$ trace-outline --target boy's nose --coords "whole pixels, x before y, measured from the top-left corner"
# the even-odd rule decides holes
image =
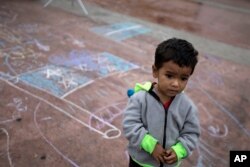
[[[179,87],[179,83],[178,79],[175,79],[174,81],[173,79],[172,86],[177,87]]]

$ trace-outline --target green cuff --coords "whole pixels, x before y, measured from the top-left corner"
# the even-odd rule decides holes
[[[141,90],[149,91],[151,87],[152,83],[150,82],[146,82],[142,84],[138,83],[137,82],[134,88],[134,91],[137,92]]]
[[[156,144],[157,144],[157,140],[155,138],[148,134],[146,134],[143,139],[141,143],[141,147],[147,152],[151,154],[152,153],[154,149]]]
[[[177,143],[171,147],[175,152],[177,156],[178,160],[180,160],[186,157],[187,156],[187,152],[185,148],[181,142],[179,142]]]

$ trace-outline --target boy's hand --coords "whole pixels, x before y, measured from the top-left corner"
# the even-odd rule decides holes
[[[164,163],[165,161],[164,160],[164,156],[166,156],[166,152],[164,148],[163,148],[158,142],[155,147],[153,153],[152,151],[152,156],[156,159],[158,163]]]
[[[176,162],[177,162],[178,159],[176,154],[174,150],[173,149],[169,149],[167,150],[166,151],[166,156],[164,156],[164,162],[168,164],[172,164]]]

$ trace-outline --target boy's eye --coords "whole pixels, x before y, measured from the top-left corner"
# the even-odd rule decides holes
[[[170,79],[173,78],[173,75],[169,74],[166,74],[166,77]]]
[[[185,77],[184,77],[180,79],[183,81],[185,81],[189,79]]]

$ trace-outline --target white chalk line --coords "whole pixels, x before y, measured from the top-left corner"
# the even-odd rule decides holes
[[[107,136],[107,134],[109,131],[103,133],[103,132],[96,129],[85,123],[79,119],[73,116],[66,111],[61,108],[42,98],[33,94],[28,91],[21,88],[15,85],[8,81],[0,79],[1,80],[9,84],[11,86],[17,89],[22,92],[27,94],[42,101],[47,104],[56,109],[67,116],[71,118],[82,125],[87,127],[97,133],[101,135],[105,138],[108,139],[112,139],[117,138],[119,137],[121,133],[119,129],[112,125],[106,122],[104,122],[104,123],[112,128],[118,132],[119,133],[115,136],[111,137]],[[79,106],[75,104],[70,101],[64,99],[60,99],[67,103],[72,105],[79,109],[79,110],[88,114],[91,116],[95,117],[98,120],[102,122],[104,121],[100,118],[94,115],[90,112],[88,110],[84,109]]]
[[[2,121],[1,120],[0,125],[2,124],[5,124],[11,122],[15,121],[13,120],[15,119],[10,119]]]
[[[45,121],[50,120],[53,118],[51,117],[44,117],[46,118],[42,118],[41,121]]]
[[[97,78],[86,83],[80,86],[75,88],[76,89],[73,89],[70,91],[66,93],[62,96],[61,97],[63,100],[65,98],[70,94],[78,90],[79,89],[80,89],[89,85],[100,80],[110,77],[115,75],[119,75],[120,72],[118,71],[113,73],[112,73],[106,76]],[[138,69],[140,67],[136,67],[130,70],[125,72],[128,72],[134,69]]]
[[[234,117],[230,111],[229,111],[223,106],[218,102],[215,100],[214,99],[207,91],[201,88],[201,86],[197,88],[206,95],[207,95],[207,96],[220,110],[221,111],[225,113],[239,126],[244,132],[247,136],[250,136],[250,134],[249,130],[248,130],[240,123],[238,119]]]
[[[210,147],[214,148],[214,146],[212,146],[208,145],[206,141],[203,141],[201,138],[200,142],[201,141],[199,145],[200,148],[201,146],[201,150],[202,149],[208,153],[212,158],[221,160],[222,162],[223,160],[223,164],[224,163],[228,162],[223,159],[219,157],[221,157],[221,156],[214,154],[212,150],[211,152],[210,149],[208,147],[212,148]]]
[[[79,167],[79,165],[78,165],[66,156],[53,145],[44,135],[41,131],[37,122],[36,115],[40,106],[40,102],[39,102],[35,109],[34,114],[34,119],[35,125],[43,139],[59,154],[60,155],[67,161],[75,167]]]
[[[12,119],[4,120],[5,121],[0,121],[0,125],[3,124],[9,123],[10,122],[14,122],[16,119],[21,117],[20,111],[13,111],[12,115]],[[16,114],[17,112],[17,116]]]
[[[15,167],[14,166],[12,162],[12,160],[10,156],[9,149],[9,136],[8,131],[4,128],[0,128],[0,130],[1,130],[6,134],[7,140],[7,148],[6,149],[9,163],[11,167]]]
[[[213,120],[217,120],[217,118],[212,116],[212,115],[206,108],[202,103],[198,103],[197,106],[201,108],[201,111],[205,111],[205,112],[207,115],[206,119],[209,120],[213,121],[212,122],[208,128],[208,129],[201,127],[201,129],[205,131],[211,135],[211,136],[218,137],[226,137],[228,134],[228,126],[224,124],[223,123],[224,133],[222,134],[218,134],[219,131],[220,133],[220,129],[217,123],[216,125]]]
[[[82,85],[78,87],[76,87],[76,88],[69,91],[59,98],[64,98],[70,94],[78,90],[78,89],[82,89],[81,88],[91,84],[95,81],[93,80],[91,80]]]
[[[122,111],[124,111],[116,106],[124,103],[123,102],[119,102],[114,104],[108,105],[107,105],[101,108],[94,112],[95,113],[99,114],[98,113],[102,114],[103,113],[108,113],[111,119],[109,119],[106,121],[105,118],[104,120],[102,116],[97,118],[103,119],[102,120],[102,122],[104,122],[108,123],[111,122],[116,118],[121,115],[122,115]],[[111,111],[107,109],[110,107],[112,107],[119,111],[118,113],[114,113]],[[89,120],[89,124],[91,125],[92,115]]]
[[[103,135],[104,138],[108,139],[112,139],[117,138],[121,135],[121,131],[116,127],[108,122],[107,122],[101,118],[100,118],[89,111],[83,108],[72,102],[65,99],[60,99],[63,101],[71,105],[72,105],[81,111],[85,113],[89,114],[90,117],[93,117],[99,121],[102,122],[108,126],[112,128],[108,130],[103,133],[103,132],[96,129],[91,126],[92,125],[86,124],[87,128],[88,127],[92,130],[97,131],[102,135]],[[111,137],[107,135],[110,131],[116,131],[117,133],[117,135],[113,136],[111,136]]]
[[[24,82],[26,84],[36,88],[53,96],[59,98],[63,101],[70,104],[75,106],[76,107],[81,111],[86,113],[90,115],[90,117],[93,117],[107,125],[114,129],[113,130],[113,131],[117,131],[117,135],[110,137],[112,136],[107,136],[107,133],[111,132],[109,131],[111,130],[107,130],[107,131],[103,133],[103,132],[93,128],[91,125],[85,124],[85,123],[81,121],[76,118],[76,121],[79,122],[85,126],[89,127],[92,131],[93,130],[98,133],[102,135],[103,135],[104,138],[108,139],[112,139],[117,138],[121,135],[121,131],[117,128],[109,123],[105,122],[104,120],[100,118],[88,111],[75,104],[70,101],[67,100],[63,98],[58,97],[51,93],[34,85],[32,85],[25,81],[21,81]],[[43,99],[45,103],[47,103],[53,107],[57,107],[52,104],[48,102],[48,101],[33,94],[31,95],[34,96],[35,96],[40,99],[39,100]],[[66,115],[74,119],[75,117],[63,110],[62,112]],[[88,84],[92,83],[93,82],[88,82]],[[99,78],[99,79],[103,79],[104,77],[103,78]],[[86,84],[82,85],[85,86],[86,86]],[[27,90],[22,89],[25,91]],[[29,93],[31,92],[26,91]],[[15,87],[18,88],[20,87]],[[13,84],[12,86],[14,86]],[[76,91],[75,89],[74,91]]]
[[[59,95],[58,96],[54,94],[48,90],[41,88],[33,84],[31,84],[28,82],[24,80],[19,80],[21,81],[27,85],[31,87],[33,87],[39,90],[47,93],[55,97],[60,98],[62,97]],[[50,66],[44,66],[46,67],[42,67],[34,70],[29,71],[23,74],[26,74],[35,72],[39,72],[39,71],[44,69],[45,70],[49,70],[48,67]],[[24,75],[22,74],[18,75],[15,77],[19,77],[20,75]]]
[[[136,29],[143,27],[140,25],[136,25],[134,26],[128,27],[121,29],[109,32],[105,34],[105,36],[109,36],[115,34],[115,33],[119,33],[125,31]]]

